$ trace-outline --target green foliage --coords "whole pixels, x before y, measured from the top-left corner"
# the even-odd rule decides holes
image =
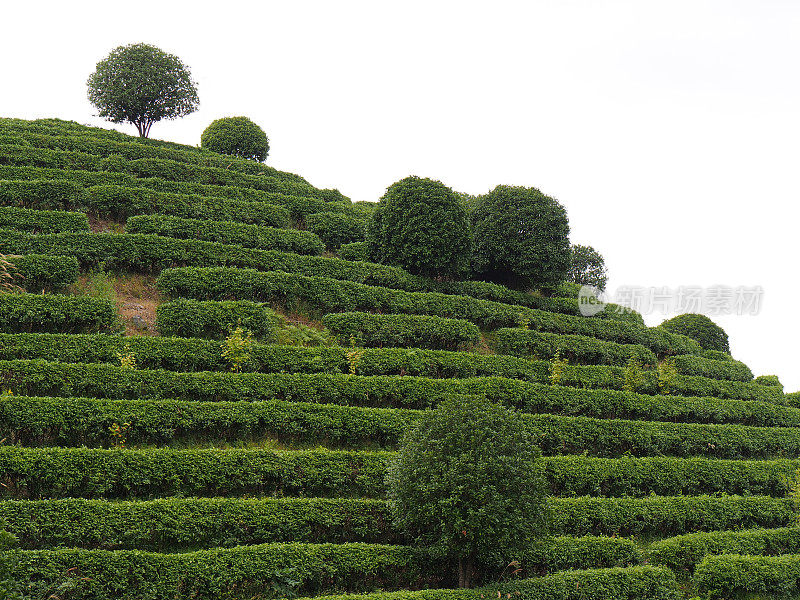
[[[722,379],[734,381],[748,382],[753,380],[753,374],[749,367],[742,362],[736,361],[729,357],[723,360],[701,356],[681,355],[673,357],[677,371],[682,374],[699,376],[716,379]]]
[[[472,245],[469,221],[464,208],[452,190],[438,181],[411,176],[392,184],[381,199],[367,223],[366,238],[369,257],[376,262],[399,266],[414,274],[433,277],[458,278],[467,272],[469,255]]]
[[[556,352],[572,363],[587,364],[624,365],[632,355],[645,364],[653,365],[657,362],[654,354],[646,347],[636,344],[621,344],[601,340],[591,337],[576,335],[563,335],[541,332],[520,328],[502,328],[494,331],[496,352],[513,356],[532,357],[552,356]]]
[[[161,291],[170,297],[187,297],[210,300],[224,298],[276,302],[289,307],[301,301],[322,312],[365,311],[427,315],[468,320],[484,328],[515,326],[523,316],[528,319],[531,330],[582,335],[623,343],[641,344],[658,353],[691,353],[699,351],[697,343],[683,336],[668,333],[658,328],[646,328],[630,323],[609,319],[590,319],[472,298],[434,293],[410,292],[321,277],[309,277],[296,274],[279,272],[260,272],[248,269],[210,268],[178,268],[164,270],[156,283]]]
[[[275,250],[300,254],[320,255],[326,248],[319,238],[312,233],[298,230],[259,226],[227,221],[211,221],[195,219],[186,219],[158,214],[128,217],[126,228],[127,234],[151,234],[176,238],[201,240],[230,245],[236,245],[264,250]]]
[[[475,247],[472,259],[473,271],[481,277],[516,288],[552,288],[565,280],[570,263],[569,226],[565,208],[555,200],[545,195],[535,188],[499,186],[481,198],[471,216],[474,232]]]
[[[308,230],[319,237],[328,249],[334,250],[345,244],[364,241],[366,221],[366,215],[353,212],[321,212],[308,215],[305,219],[305,223]]]
[[[334,334],[342,345],[352,338],[360,345],[371,347],[412,347],[439,350],[464,350],[472,347],[479,342],[481,338],[479,329],[469,321],[421,315],[398,315],[349,312],[326,314],[322,324]]]
[[[697,341],[703,349],[719,351],[729,353],[728,337],[724,330],[703,314],[686,313],[665,321],[658,327],[673,333],[685,335]]]
[[[570,249],[571,255],[570,265],[567,274],[567,281],[577,284],[592,286],[600,290],[605,289],[608,278],[604,258],[593,247],[575,244],[572,244]]]
[[[623,391],[634,393],[645,387],[646,379],[642,363],[639,357],[635,355],[631,355],[628,359],[626,363],[623,375],[624,381],[622,388]]]
[[[77,281],[79,272],[79,264],[76,258],[72,256],[53,256],[33,254],[28,254],[23,256],[7,258],[13,266],[17,283],[27,291],[35,293],[46,292],[62,292],[70,285]]]
[[[159,305],[156,311],[156,328],[162,336],[188,337],[221,340],[226,339],[229,333],[237,327],[246,328],[256,339],[265,340],[273,337],[278,326],[278,319],[275,313],[265,305],[246,301],[205,302],[179,298],[179,299]]]
[[[445,400],[434,410],[425,414],[404,440],[396,460],[390,464],[387,476],[388,494],[395,524],[418,542],[430,548],[437,554],[459,560],[459,587],[470,587],[473,568],[479,565],[495,568],[519,557],[546,525],[543,519],[544,493],[535,438],[528,433],[517,413],[477,397],[462,397]]]
[[[89,101],[99,110],[99,115],[114,123],[129,122],[135,125],[141,137],[147,137],[153,123],[165,119],[173,119],[195,112],[199,103],[196,88],[188,68],[175,56],[148,44],[134,44],[115,48],[106,58],[98,63],[96,69],[87,82]]]
[[[695,570],[693,584],[710,600],[720,600],[737,597],[752,597],[758,593],[764,598],[786,598],[795,597],[800,591],[800,554],[788,554],[780,556],[754,556],[734,554],[707,555]]]
[[[678,372],[673,359],[671,358],[667,358],[660,362],[657,367],[657,381],[660,394],[668,395],[672,393],[678,377]]]
[[[568,364],[568,359],[561,357],[558,349],[557,348],[554,354],[550,361],[550,368],[549,381],[550,385],[560,385],[564,376],[564,372]]]
[[[206,150],[261,162],[265,161],[269,152],[269,141],[264,131],[249,118],[241,116],[216,119],[203,131],[201,138],[201,147]]]
[[[86,296],[103,300],[113,303],[117,301],[117,296],[111,276],[106,271],[93,269],[81,280],[74,285],[72,289],[73,293],[82,296]]]
[[[338,252],[341,259],[348,261],[364,261],[368,260],[367,245],[363,240],[359,242],[354,242],[342,244],[339,248]]]
[[[762,375],[755,378],[753,382],[759,385],[770,387],[779,388],[782,392],[783,387],[777,375]]]
[[[0,294],[0,331],[8,333],[29,332],[60,333],[76,333],[115,332],[120,329],[115,304],[109,300],[98,298],[54,295],[12,294]]]
[[[253,338],[252,332],[238,325],[223,342],[221,355],[231,364],[231,371],[236,373],[241,372],[242,366],[250,361],[251,357],[252,346],[256,342]]]
[[[34,233],[53,233],[89,231],[88,217],[83,213],[58,211],[47,211],[1,206],[0,211],[0,228],[12,228],[18,231],[24,231]]]

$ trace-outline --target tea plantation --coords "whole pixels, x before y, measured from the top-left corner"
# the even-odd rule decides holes
[[[61,121],[0,119],[0,248],[13,288],[0,295],[0,528],[10,533],[0,564],[31,598],[115,600],[318,598],[396,600],[511,598],[547,600],[800,597],[800,535],[792,495],[800,462],[800,400],[770,378],[755,380],[749,368],[726,353],[705,351],[692,338],[644,325],[640,315],[608,310],[592,317],[581,316],[574,290],[562,285],[560,297],[528,294],[485,282],[428,280],[395,267],[359,261],[370,207],[257,162]],[[423,411],[456,394],[479,394],[520,411],[542,449],[551,518],[550,535],[535,538],[510,571],[481,579],[478,589],[456,589],[453,569],[395,529],[386,500],[385,470],[401,439]]]

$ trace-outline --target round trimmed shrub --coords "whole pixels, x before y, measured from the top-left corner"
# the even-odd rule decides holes
[[[269,150],[269,140],[264,131],[247,117],[233,117],[221,118],[214,121],[203,131],[201,138],[201,147],[217,153],[231,155],[246,159],[256,160],[262,162],[266,160]]]
[[[671,333],[681,334],[696,340],[704,350],[713,350],[730,354],[728,334],[709,318],[702,314],[688,313],[677,316],[662,323],[659,327]]]
[[[472,215],[474,238],[474,251],[472,257],[472,266],[476,276],[518,289],[539,288],[552,289],[565,280],[571,261],[568,218],[564,207],[557,201],[534,188],[499,186],[480,199]]]
[[[366,237],[368,255],[372,261],[401,267],[414,274],[430,277],[460,277],[466,273],[471,246],[470,226],[466,211],[453,190],[438,181],[411,176],[391,185],[378,204],[367,222]]]

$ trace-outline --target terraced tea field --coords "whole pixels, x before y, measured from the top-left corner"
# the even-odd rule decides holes
[[[647,599],[800,595],[800,532],[791,493],[800,463],[800,399],[761,379],[729,355],[705,351],[691,338],[644,326],[640,315],[609,310],[591,318],[581,316],[573,289],[562,285],[563,297],[543,297],[481,282],[446,282],[417,277],[397,268],[357,260],[370,207],[262,164],[61,121],[0,119],[0,248],[20,290],[0,295],[0,521],[19,541],[0,556],[15,578],[29,583],[34,597],[96,600],[321,597],[366,593],[379,600],[511,597],[538,599]],[[542,449],[552,516],[552,535],[532,540],[513,578],[485,577],[481,589],[455,589],[454,570],[394,529],[386,499],[385,469],[403,435],[424,410],[455,394],[479,394],[523,412]],[[255,340],[238,359],[226,339],[237,324],[252,332]],[[655,365],[671,356],[677,373],[665,380]],[[628,365],[632,355],[645,365],[632,388]]]

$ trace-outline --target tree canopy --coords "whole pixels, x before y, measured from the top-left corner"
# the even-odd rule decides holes
[[[451,189],[439,181],[411,176],[392,184],[373,211],[367,223],[366,234],[367,249],[370,259],[376,262],[398,266],[418,275],[433,277],[458,277],[466,274],[472,242],[468,216],[460,200]]]
[[[595,287],[601,290],[605,290],[608,277],[604,259],[592,246],[573,244],[571,247],[571,260],[569,269],[567,275],[567,281],[581,285],[587,285]]]
[[[99,110],[99,115],[114,123],[130,122],[135,125],[141,137],[148,137],[152,124],[164,119],[174,119],[195,112],[199,104],[196,85],[193,81],[188,67],[177,57],[150,45],[140,43],[115,48],[108,56],[97,64],[95,71],[87,81],[89,101]]]
[[[231,155],[261,162],[265,161],[269,152],[269,141],[265,132],[249,118],[242,116],[221,118],[214,121],[203,131],[201,138],[201,147],[218,153]]]
[[[529,548],[532,537],[543,532],[546,524],[544,507],[545,495],[538,451],[535,440],[518,413],[481,397],[465,396],[446,399],[436,409],[426,412],[416,426],[406,435],[395,461],[390,465],[387,476],[388,491],[393,517],[397,526],[418,542],[441,556],[458,562],[459,586],[469,588],[475,568],[501,568]]]

